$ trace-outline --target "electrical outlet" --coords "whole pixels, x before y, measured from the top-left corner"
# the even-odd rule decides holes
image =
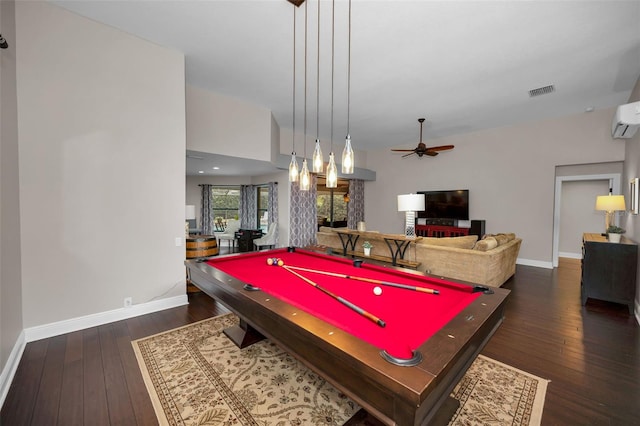
[[[182,238],[180,237],[176,237],[175,240],[175,246],[178,247],[182,246]]]
[[[127,308],[131,307],[132,305],[132,297],[127,297],[125,298],[124,299],[124,307]]]

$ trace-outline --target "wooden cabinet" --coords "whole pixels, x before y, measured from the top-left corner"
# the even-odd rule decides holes
[[[582,305],[584,305],[588,298],[603,300],[628,305],[630,314],[633,314],[634,302],[636,287],[636,282],[638,247],[635,242],[623,237],[620,243],[609,243],[605,235],[586,233],[583,236],[583,252],[581,290]]]

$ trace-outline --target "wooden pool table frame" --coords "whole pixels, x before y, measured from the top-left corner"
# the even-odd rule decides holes
[[[367,412],[387,425],[414,426],[430,424],[436,417],[436,413],[501,323],[509,289],[492,288],[494,294],[483,294],[418,348],[425,359],[415,367],[396,366],[382,359],[379,349],[289,304],[260,291],[248,291],[243,288],[245,283],[201,261],[187,260],[185,264],[189,270],[192,282],[199,288],[237,314],[243,324],[248,325],[283,348],[361,405]]]

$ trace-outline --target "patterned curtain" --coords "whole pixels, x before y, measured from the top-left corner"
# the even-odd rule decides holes
[[[214,227],[213,202],[212,189],[212,185],[207,184],[203,184],[201,187],[201,199],[202,201],[200,215],[202,223],[202,235],[213,235]]]
[[[257,229],[256,219],[257,221],[257,196],[256,187],[253,185],[242,185],[240,192],[240,204],[239,208],[240,212],[240,216],[241,228],[248,229]]]
[[[349,181],[349,193],[350,199],[348,209],[348,218],[347,225],[349,229],[357,229],[357,223],[364,220],[364,180],[354,179]]]
[[[269,190],[268,209],[267,211],[268,215],[268,222],[269,224],[273,222],[278,223],[278,187],[277,182],[269,182],[268,185]],[[275,243],[275,247],[278,247],[278,232],[276,232]]]
[[[317,193],[317,179],[315,175],[312,175],[311,190],[302,192],[299,188],[299,182],[291,182],[291,189],[290,216],[290,236],[289,245],[296,247],[304,247],[316,243],[317,221],[317,207],[316,203]]]

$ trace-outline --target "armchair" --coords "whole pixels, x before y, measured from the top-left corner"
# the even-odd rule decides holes
[[[267,233],[263,237],[253,240],[253,243],[259,251],[261,246],[268,246],[272,248],[276,245],[277,225],[278,225],[275,221],[268,225]]]
[[[235,251],[235,234],[240,228],[240,221],[235,219],[228,219],[227,222],[226,229],[220,233],[214,232],[219,241],[228,240],[228,246],[232,252]]]

